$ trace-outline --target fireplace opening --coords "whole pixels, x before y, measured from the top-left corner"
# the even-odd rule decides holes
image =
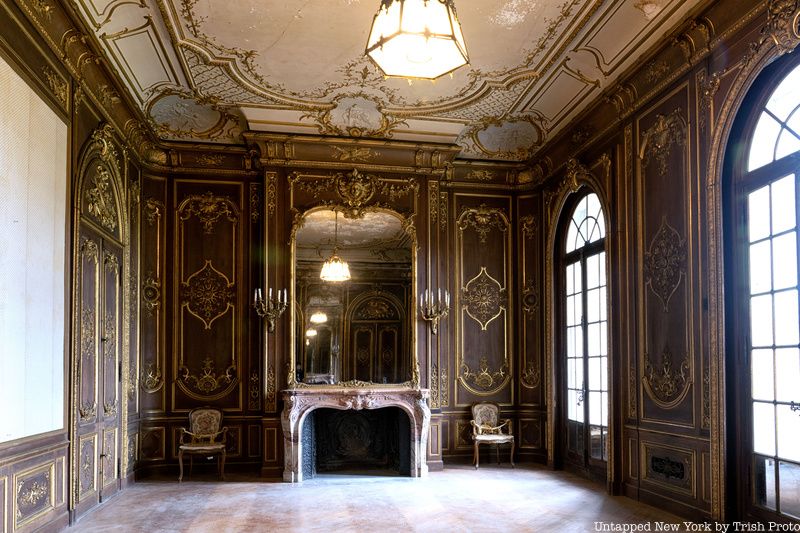
[[[411,476],[410,423],[408,415],[399,407],[386,407],[372,410],[344,410],[321,408],[311,411],[305,418],[302,431],[303,455],[302,461],[304,478],[308,479],[319,473],[334,473]]]

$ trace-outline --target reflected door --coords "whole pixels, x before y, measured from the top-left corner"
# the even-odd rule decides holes
[[[561,425],[566,429],[564,459],[569,465],[582,470],[591,470],[593,475],[604,477],[607,459],[608,419],[608,378],[606,256],[604,249],[605,225],[599,201],[596,195],[590,194],[580,200],[574,210],[567,234],[566,251],[563,262],[565,315],[564,357],[563,362],[565,411]]]
[[[800,328],[798,324],[798,231],[796,188],[796,174],[792,173],[746,193],[747,230],[746,234],[748,291],[745,300],[750,326],[745,345],[745,361],[750,370],[749,391],[744,419],[752,418],[744,448],[749,450],[749,457],[744,464],[749,472],[751,513],[772,519],[800,518]]]

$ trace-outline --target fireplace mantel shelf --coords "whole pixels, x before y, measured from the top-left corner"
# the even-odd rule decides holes
[[[282,391],[284,406],[281,417],[284,440],[284,467],[283,479],[287,482],[298,482],[303,480],[303,455],[301,435],[304,419],[310,411],[320,408],[329,408],[345,410],[377,409],[387,407],[398,407],[408,415],[410,422],[411,477],[421,477],[427,475],[428,470],[426,461],[428,432],[430,423],[429,390],[402,386],[377,385],[373,387],[342,387],[330,386],[290,389]]]

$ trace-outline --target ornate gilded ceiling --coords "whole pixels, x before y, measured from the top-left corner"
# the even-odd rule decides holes
[[[243,144],[241,133],[247,130],[456,143],[462,148],[461,157],[506,160],[526,160],[552,135],[562,128],[652,46],[686,16],[698,0],[460,0],[457,5],[470,57],[470,64],[436,81],[385,78],[363,54],[373,15],[379,6],[379,0],[238,0],[232,3],[215,0],[76,0],[77,11],[94,34],[107,59],[156,132],[164,140]]]

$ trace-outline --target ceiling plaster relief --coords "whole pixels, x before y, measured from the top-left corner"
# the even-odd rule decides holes
[[[523,0],[486,0],[458,4],[470,57],[470,64],[434,81],[386,78],[363,53],[377,0],[316,0],[312,2],[283,2],[275,0],[244,0],[234,4],[203,0],[76,0],[79,13],[95,30],[98,42],[149,119],[151,127],[162,139],[241,144],[241,130],[455,143],[461,148],[460,157],[520,161],[530,158],[538,148],[561,129],[619,76],[653,41],[693,7],[698,0],[642,0],[631,5],[630,0],[563,0],[558,3]],[[164,60],[157,65],[127,60],[112,48],[139,28],[147,28],[147,37],[136,40],[153,49],[138,55]],[[147,86],[139,81],[154,79],[153,68],[169,75]]]

